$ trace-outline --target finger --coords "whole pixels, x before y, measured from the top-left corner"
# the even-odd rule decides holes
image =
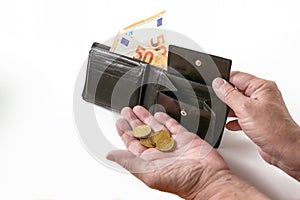
[[[236,88],[247,96],[250,97],[257,89],[257,88],[261,87],[265,80],[257,77],[253,75],[247,73],[235,71],[231,73],[230,77],[230,81]]]
[[[124,134],[125,134],[132,137],[133,138],[131,133],[132,129],[129,123],[126,119],[122,118],[118,119],[116,123],[116,128],[121,132],[118,132],[121,138]]]
[[[231,109],[229,109],[228,116],[229,117],[236,117],[236,116],[233,110]]]
[[[173,136],[176,142],[176,150],[180,152],[195,148],[196,146],[200,146],[203,142],[203,140],[197,135],[191,132],[182,132],[179,134],[177,134]]]
[[[217,78],[213,81],[212,85],[215,92],[218,97],[231,108],[234,112],[238,116],[243,113],[244,106],[250,99],[241,93],[230,84],[228,82],[221,78]]]
[[[109,152],[106,157],[109,160],[117,163],[121,166],[127,170],[132,173],[138,173],[144,172],[144,170],[147,166],[147,162],[139,157],[138,157],[129,151],[123,150],[115,150]]]
[[[141,120],[139,119],[138,118],[134,113],[132,109],[128,107],[124,107],[126,108],[123,108],[121,112],[121,116],[126,119],[129,123],[132,129],[138,126],[143,124]]]
[[[132,136],[131,130],[131,126],[129,124],[127,120],[123,119],[119,119],[116,123],[116,127],[117,131],[121,138],[127,149],[134,153],[138,155],[139,154],[146,150],[146,148],[142,146],[138,140]]]
[[[154,115],[154,118],[166,127],[170,132],[170,133],[174,135],[179,134],[184,132],[188,132],[189,131],[185,128],[174,119],[170,117],[170,116],[165,113],[161,112],[159,112]]]
[[[144,123],[151,127],[153,131],[166,130],[166,129],[163,124],[162,124],[154,118],[152,114],[147,110],[144,107],[140,106],[135,106],[133,109],[134,114]]]
[[[229,81],[240,90],[243,91],[247,88],[250,82],[255,79],[259,79],[253,75],[243,72],[236,71],[232,71],[230,74],[230,78]]]
[[[194,144],[192,145],[198,145],[197,141],[198,142],[202,142],[202,139],[198,136],[195,134],[190,132],[174,119],[167,114],[162,112],[156,112],[154,116],[159,122],[165,125],[165,126],[173,136],[177,144],[176,145],[176,153],[178,153],[186,150],[186,148],[190,148],[194,147],[190,145]]]
[[[233,120],[231,121],[226,124],[226,128],[229,130],[233,131],[237,131],[242,130],[238,122],[238,120]]]

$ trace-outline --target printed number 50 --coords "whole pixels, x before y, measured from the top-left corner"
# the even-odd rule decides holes
[[[149,51],[147,51],[145,52],[146,49],[143,47],[139,45],[138,45],[136,49],[136,56],[134,57],[135,59],[150,63],[152,62],[154,56],[153,52]]]
[[[164,35],[160,35],[158,36],[157,37],[157,42],[154,43],[153,40],[153,38],[151,38],[151,45],[154,47],[156,47],[161,44],[164,44],[165,40],[164,39]]]

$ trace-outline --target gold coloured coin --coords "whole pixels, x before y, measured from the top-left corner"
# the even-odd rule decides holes
[[[161,151],[165,152],[174,150],[176,146],[176,142],[166,130],[161,130],[156,132],[151,135],[151,129],[149,126],[145,125],[135,127],[132,132],[135,137],[140,138],[140,142],[144,147],[151,148],[155,148]]]
[[[144,146],[150,148],[154,148],[155,147],[155,143],[154,146],[152,142],[151,144],[150,138],[151,137],[147,138],[142,138],[140,139],[140,143]]]
[[[163,130],[162,130],[155,132],[150,138],[150,142],[155,143],[156,148],[161,151],[172,151],[175,147],[175,141],[170,135],[167,131]]]
[[[159,140],[165,140],[170,138],[170,134],[165,130],[161,130],[156,132],[151,137],[151,138],[153,142],[153,143],[157,144]]]
[[[137,138],[147,138],[151,133],[151,128],[149,126],[145,125],[142,125],[135,127],[132,132],[133,136]]]
[[[157,143],[156,147],[158,150],[166,152],[167,151],[171,151],[175,149],[176,145],[175,140],[172,138],[167,139],[162,141],[159,141],[159,143]]]

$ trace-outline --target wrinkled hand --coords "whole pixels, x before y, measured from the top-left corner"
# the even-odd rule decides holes
[[[116,124],[117,130],[128,150],[118,150],[108,153],[107,158],[118,163],[150,187],[156,189],[176,194],[185,199],[210,199],[227,196],[230,197],[237,194],[244,195],[250,191],[255,193],[254,197],[262,195],[259,192],[235,176],[229,169],[227,165],[215,149],[214,149],[195,134],[188,131],[175,120],[164,113],[156,113],[154,117],[145,109],[139,105],[133,108],[124,108],[121,113],[123,118],[119,119]],[[132,129],[140,124],[146,124],[150,126],[154,132],[163,129],[168,131],[176,142],[176,147],[174,151],[170,152],[162,152],[154,148],[146,148],[141,145],[138,139],[134,138],[131,133]]]
[[[300,147],[300,132],[299,127],[294,121],[290,115],[286,107],[281,94],[277,86],[274,82],[262,79],[246,73],[238,72],[231,72],[230,82],[236,87],[234,87],[224,80],[219,78],[215,79],[213,83],[213,87],[218,97],[228,105],[231,109],[228,116],[237,118],[227,123],[226,127],[230,130],[242,130],[258,145],[260,153],[265,160],[271,164],[277,166],[292,176],[299,180],[300,180]]]

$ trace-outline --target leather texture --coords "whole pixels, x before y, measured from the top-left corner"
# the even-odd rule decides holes
[[[109,47],[98,43],[94,43],[89,53],[85,84],[82,96],[85,101],[113,110],[118,111],[127,106],[132,107],[136,105],[141,105],[148,109],[151,113],[161,111],[165,112],[175,119],[192,132],[194,132],[209,143],[216,148],[219,146],[227,117],[228,107],[216,97],[211,85],[214,78],[221,77],[228,80],[231,66],[231,60],[208,54],[172,45],[169,46],[168,59],[168,69],[167,71],[155,66],[120,55],[108,51]]]

